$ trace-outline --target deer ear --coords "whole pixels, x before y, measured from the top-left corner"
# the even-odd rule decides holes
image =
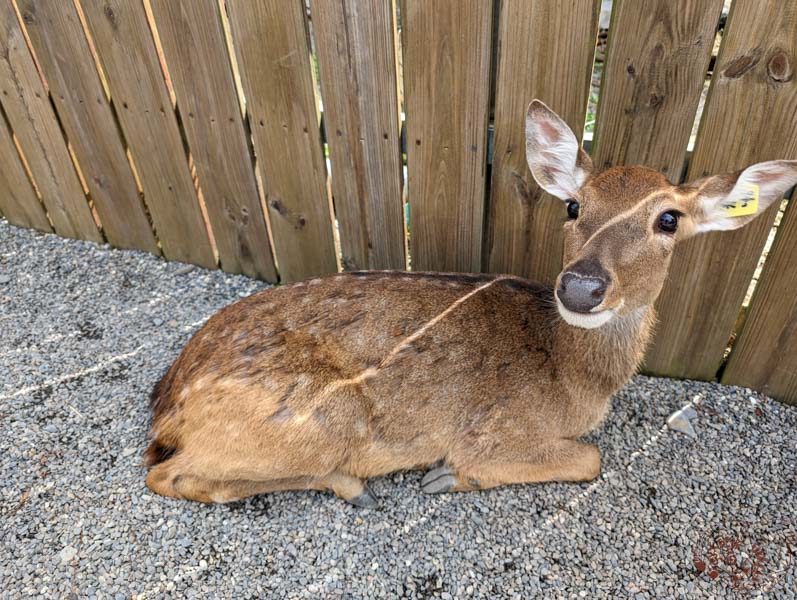
[[[696,232],[737,229],[749,223],[774,203],[779,203],[790,188],[797,184],[797,161],[778,160],[755,164],[739,172],[705,178],[689,186],[698,189],[695,206],[692,215],[696,225]]]
[[[539,186],[549,193],[563,200],[571,199],[579,190],[592,170],[592,161],[581,147],[574,133],[562,119],[540,100],[535,99],[528,106],[526,121],[526,153],[528,165],[533,176]]]

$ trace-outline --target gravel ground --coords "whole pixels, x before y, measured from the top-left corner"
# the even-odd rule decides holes
[[[595,483],[521,486],[479,493],[427,496],[418,492],[420,473],[401,473],[374,481],[371,487],[383,499],[379,511],[357,509],[328,494],[313,492],[279,493],[224,505],[208,506],[156,497],[145,488],[141,457],[148,427],[147,397],[151,387],[199,325],[218,308],[263,286],[249,279],[165,262],[138,252],[124,252],[17,229],[0,221],[0,584],[0,598],[57,597],[225,597],[229,598],[526,597],[542,592],[547,597],[795,597],[797,548],[795,461],[797,457],[797,411],[748,390],[703,383],[638,377],[617,396],[605,426],[591,436],[604,452],[603,475]],[[697,410],[695,439],[665,427],[667,415],[691,402]]]

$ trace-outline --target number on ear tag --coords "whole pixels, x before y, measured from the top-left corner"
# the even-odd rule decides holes
[[[742,192],[741,196],[722,204],[723,208],[727,216],[734,217],[739,217],[758,213],[759,195],[759,185],[745,182],[744,186],[746,189]]]

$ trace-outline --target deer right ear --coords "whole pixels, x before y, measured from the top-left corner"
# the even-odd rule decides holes
[[[592,161],[580,146],[575,135],[565,122],[545,104],[536,98],[528,106],[526,121],[526,153],[528,165],[533,176],[539,186],[549,193],[563,200],[568,200],[574,197],[592,171]]]
[[[740,172],[708,177],[691,184],[687,189],[697,189],[692,215],[696,225],[695,232],[736,229],[752,221],[774,203],[780,203],[787,191],[797,183],[797,160],[775,160],[752,165]]]

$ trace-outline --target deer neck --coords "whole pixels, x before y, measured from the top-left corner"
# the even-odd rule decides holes
[[[585,329],[572,326],[560,320],[555,331],[556,345],[562,360],[568,371],[567,385],[573,387],[575,391],[607,397],[616,391],[632,377],[642,362],[655,320],[655,312],[652,306],[645,306],[626,315],[617,316],[608,323],[600,327],[592,329]]]

